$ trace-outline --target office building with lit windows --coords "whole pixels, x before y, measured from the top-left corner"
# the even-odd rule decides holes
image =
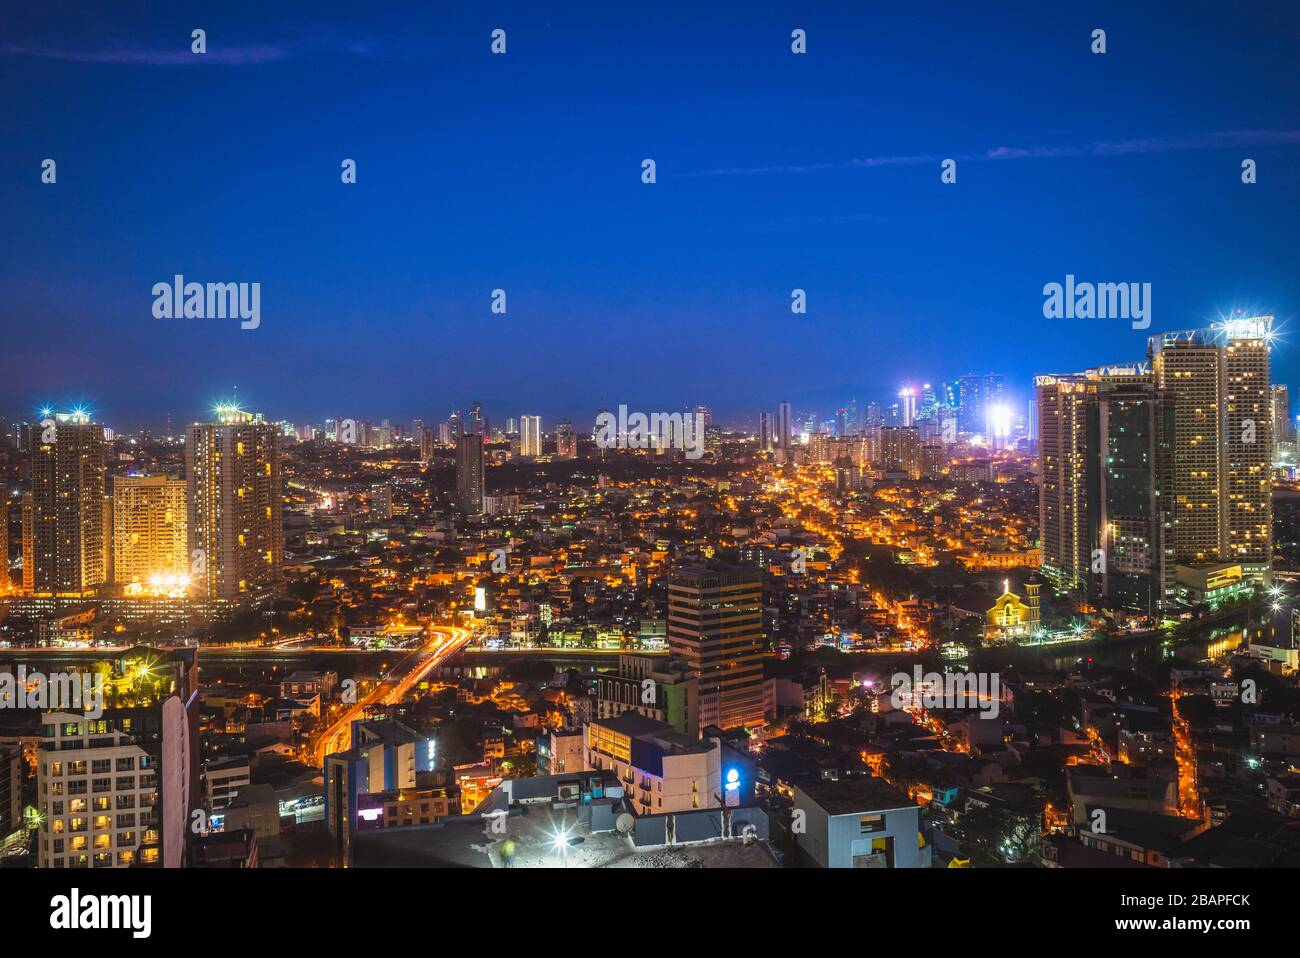
[[[699,727],[711,725],[724,729],[745,727],[759,728],[765,725],[763,658],[766,644],[762,624],[762,578],[757,570],[716,563],[679,566],[670,573],[668,584],[668,644],[673,654],[684,659],[699,677]]]
[[[192,425],[187,429],[186,454],[188,493],[188,534],[191,573],[199,579],[198,593],[209,597],[231,599],[255,595],[280,582],[283,559],[283,490],[276,428],[258,416],[229,406],[218,407],[216,422]]]

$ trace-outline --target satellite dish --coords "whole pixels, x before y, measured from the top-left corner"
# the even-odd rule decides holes
[[[616,829],[622,834],[628,834],[633,830],[635,823],[635,819],[631,814],[624,812],[619,815],[616,820]]]

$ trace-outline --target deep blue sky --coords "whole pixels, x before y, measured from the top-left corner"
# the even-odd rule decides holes
[[[1042,284],[1065,278],[1153,283],[1154,331],[1203,325],[1231,306],[1257,307],[1290,321],[1274,379],[1295,381],[1300,370],[1300,82],[1300,3],[676,3],[319,3],[6,3],[0,23],[0,416],[30,416],[39,404],[84,400],[119,430],[191,420],[234,387],[249,406],[299,423],[336,416],[440,419],[478,397],[495,423],[525,411],[590,421],[598,405],[656,409],[708,402],[723,420],[742,419],[787,397],[803,408],[885,397],[904,380],[937,381],[973,371],[1001,370],[1026,395],[1031,375],[1142,356],[1146,335],[1117,320],[1044,320]],[[196,281],[260,281],[263,324],[153,319],[151,286],[179,272]],[[207,29],[207,58],[188,53],[192,28]],[[958,158],[958,184],[940,184],[941,158]],[[809,314],[790,314],[791,288],[808,290]],[[1242,158],[1258,160],[1259,184],[1240,184]],[[342,158],[358,160],[358,185],[340,184]],[[489,312],[492,288],[507,289],[508,315]],[[507,29],[508,54],[491,56],[489,33]],[[58,185],[40,184],[43,158],[58,160]],[[792,28],[808,30],[809,53],[790,53]],[[1108,54],[1089,52],[1092,28],[1107,29]],[[658,161],[658,184],[640,183],[642,158]]]

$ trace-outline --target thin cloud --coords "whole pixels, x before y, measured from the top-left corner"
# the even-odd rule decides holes
[[[1179,137],[1151,137],[1121,141],[1098,141],[1081,145],[1016,147],[1000,146],[971,154],[930,154],[888,155],[809,164],[713,169],[682,174],[687,177],[777,174],[802,174],[818,172],[938,163],[947,157],[961,161],[987,161],[1066,158],[1090,156],[1099,157],[1294,144],[1300,143],[1300,130],[1248,130],[1244,131],[1222,131]]]
[[[369,44],[354,41],[345,43],[316,41],[293,44],[260,43],[226,46],[209,39],[207,52],[201,55],[191,52],[188,35],[183,43],[173,48],[135,48],[115,47],[97,50],[77,50],[64,48],[0,44],[0,54],[32,57],[90,64],[167,66],[212,64],[229,65],[243,65],[272,63],[311,53],[345,53],[368,57],[372,51]]]

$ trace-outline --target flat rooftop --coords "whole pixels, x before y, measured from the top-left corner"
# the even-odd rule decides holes
[[[507,868],[501,851],[507,839],[514,843],[513,868],[779,868],[765,842],[744,843],[734,839],[679,846],[637,849],[630,837],[616,831],[592,834],[586,826],[578,826],[574,811],[540,806],[525,806],[507,818],[505,835],[488,834],[482,817],[478,815],[446,820],[436,825],[363,830],[352,836],[353,868],[438,867]],[[562,847],[555,842],[562,829],[569,835],[570,844]]]
[[[915,803],[903,792],[882,779],[874,776],[851,776],[838,781],[821,779],[795,780],[792,784],[811,798],[831,815],[915,807]]]

